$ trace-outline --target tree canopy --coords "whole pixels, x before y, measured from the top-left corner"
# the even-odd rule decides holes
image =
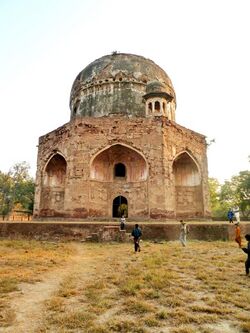
[[[225,182],[221,186],[218,181],[214,178],[209,178],[210,199],[212,214],[213,218],[226,218],[226,215],[229,208],[239,207],[242,217],[248,219],[250,216],[250,171],[246,170],[242,171],[237,175],[232,176],[230,180]]]
[[[34,191],[35,187],[34,180],[30,177],[29,172],[30,166],[25,162],[15,164],[7,173],[0,172],[0,213],[3,217],[9,214],[15,207],[19,207],[19,209],[23,209],[32,214],[33,210],[34,198]]]

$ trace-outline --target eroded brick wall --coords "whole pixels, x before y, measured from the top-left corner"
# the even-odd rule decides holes
[[[114,117],[90,118],[78,118],[53,131],[40,138],[39,142],[34,217],[56,216],[81,218],[92,217],[112,217],[112,202],[116,196],[124,196],[128,201],[129,217],[135,218],[139,217],[150,218],[172,218],[178,217],[175,181],[173,171],[173,162],[178,154],[185,151],[194,159],[201,176],[200,195],[197,201],[190,204],[185,216],[191,217],[198,211],[201,218],[209,215],[206,150],[205,140],[203,136],[168,121],[164,117],[144,118],[130,118],[119,116]],[[65,188],[62,197],[57,196],[56,189],[51,189],[51,194],[46,186],[46,169],[49,161],[56,153],[64,158],[66,163]],[[126,164],[128,175],[123,179],[115,179],[113,174],[114,160]],[[45,203],[55,199],[55,204],[50,207]]]
[[[73,221],[70,223],[55,223],[43,222],[19,223],[15,222],[3,223],[5,222],[0,223],[0,236],[3,240],[7,238],[14,239],[21,239],[25,238],[30,239],[45,240],[68,241],[74,240],[77,241],[82,241],[94,233],[99,235],[99,240],[105,239],[105,231],[107,234],[107,229],[111,229],[106,239],[110,241],[120,239],[117,236],[117,232],[114,231],[114,227],[118,227],[119,223],[82,223],[78,223]],[[213,241],[219,240],[230,241],[234,241],[235,233],[235,227],[228,224],[208,223],[204,222],[200,224],[189,224],[189,229],[188,240]],[[143,234],[142,237],[143,240],[160,241],[173,241],[179,239],[180,232],[180,228],[179,224],[160,224],[162,223],[147,224],[141,223],[140,225]],[[250,234],[250,223],[241,223],[241,232],[243,240],[246,233]],[[130,234],[134,225],[130,224],[126,226],[126,234]]]

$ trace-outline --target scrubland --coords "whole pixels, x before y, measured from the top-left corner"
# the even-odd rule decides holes
[[[123,332],[134,333],[197,333],[217,333],[250,332],[250,277],[245,276],[244,263],[246,256],[234,242],[211,242],[189,241],[186,247],[182,247],[178,241],[157,243],[143,241],[141,253],[133,253],[133,244],[70,243],[8,240],[0,240],[0,332],[75,332],[98,333]]]

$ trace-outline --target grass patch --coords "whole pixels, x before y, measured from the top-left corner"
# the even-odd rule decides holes
[[[3,277],[1,278],[0,279],[0,294],[5,294],[14,291],[18,290],[18,283],[17,279],[13,278]]]
[[[85,329],[91,326],[92,326],[95,316],[93,314],[84,312],[85,311],[77,311],[71,312],[73,311],[68,311],[65,313],[60,313],[55,315],[55,314],[51,315],[48,320],[48,323],[61,329]]]
[[[143,313],[155,312],[155,308],[149,303],[132,298],[128,298],[125,302],[123,308],[124,313],[128,313],[138,315],[145,314]]]
[[[244,254],[235,246],[234,242],[207,242],[189,241],[187,246],[184,250],[177,241],[158,244],[143,242],[143,251],[136,255],[133,254],[133,244],[77,244],[78,248],[82,248],[82,256],[73,259],[79,261],[76,269],[68,274],[50,299],[45,302],[46,314],[40,327],[45,327],[47,332],[74,332],[97,333],[123,332],[134,333],[159,333],[165,330],[175,333],[191,333],[195,332],[208,333],[221,329],[221,324],[224,320],[228,325],[239,329],[243,332],[249,332],[249,313],[250,309],[249,278],[244,276]],[[2,268],[0,275],[0,293],[4,298],[4,309],[0,305],[1,315],[0,320],[1,326],[13,323],[14,314],[10,311],[8,294],[18,289],[18,283],[24,281],[32,283],[39,280],[43,274],[49,270],[67,263],[74,254],[74,245],[21,241],[0,242],[0,261]],[[4,317],[2,309],[6,310]]]
[[[25,282],[33,283],[39,281],[40,277],[43,273],[63,264],[74,251],[71,245],[60,243],[53,243],[23,240],[0,240],[0,264],[1,268],[0,273],[0,294],[9,293],[18,289],[18,283]]]

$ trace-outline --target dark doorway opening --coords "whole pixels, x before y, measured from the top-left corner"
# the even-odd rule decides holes
[[[115,165],[114,169],[114,173],[115,177],[125,177],[126,175],[126,168],[124,164],[123,163],[119,163]]]
[[[122,196],[117,196],[113,201],[113,217],[121,217],[123,214],[126,217],[128,217],[128,205],[127,200],[126,198]]]

